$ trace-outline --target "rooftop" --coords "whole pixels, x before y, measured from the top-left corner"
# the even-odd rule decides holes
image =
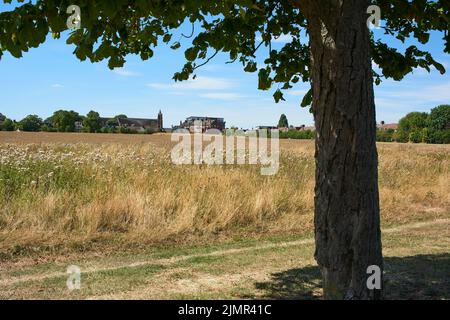
[[[223,118],[212,117],[196,116],[190,116],[192,117],[188,117],[187,120],[219,120],[223,121],[225,119]]]

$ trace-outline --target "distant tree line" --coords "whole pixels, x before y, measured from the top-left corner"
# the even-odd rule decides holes
[[[290,128],[287,132],[280,132],[280,138],[283,139],[296,139],[307,140],[311,140],[315,138],[315,131],[309,130],[301,130],[301,131],[294,128]]]
[[[385,130],[379,129],[377,132],[377,141],[382,142],[419,143],[442,144],[450,144],[450,105],[441,105],[431,110],[430,114],[422,112],[413,112],[408,114],[400,120],[397,130],[391,129]]]
[[[77,132],[100,133],[135,133],[129,128],[119,126],[119,119],[127,119],[127,116],[123,114],[118,115],[106,121],[100,117],[99,113],[95,111],[90,111],[85,117],[74,111],[58,110],[50,117],[44,120],[36,115],[29,115],[19,121],[12,120],[0,113],[0,131],[15,131],[17,130],[29,132]],[[430,114],[422,112],[413,112],[408,114],[400,120],[397,130],[393,129],[377,129],[377,141],[382,142],[420,143],[441,144],[450,144],[450,105],[441,105],[431,110]],[[316,133],[311,130],[298,130],[293,127],[289,127],[289,123],[287,117],[283,114],[280,119],[278,126],[280,128],[290,128],[286,131],[280,132],[280,139],[314,139]]]
[[[284,114],[282,114],[278,123],[278,128],[282,130],[280,131],[279,135],[281,139],[299,139],[310,140],[315,138],[315,132],[311,130],[298,130],[292,126],[289,126],[289,122],[287,116]],[[284,130],[283,129],[287,129],[287,131]]]
[[[135,133],[132,129],[119,126],[119,119],[127,119],[126,115],[122,114],[106,121],[100,117],[99,113],[95,111],[91,111],[86,115],[84,116],[74,111],[58,110],[50,117],[44,120],[36,115],[29,115],[19,121],[12,120],[0,113],[0,131],[16,131],[18,130],[28,132],[75,132],[98,133]]]
[[[391,129],[377,128],[377,142],[384,142],[417,143],[442,144],[450,144],[450,105],[441,105],[431,110],[430,114],[422,112],[413,112],[408,114],[399,121],[398,129]],[[315,135],[315,131],[309,130],[298,130],[293,127],[289,127],[287,117],[283,114],[280,119],[278,125],[279,128],[289,128],[288,131],[284,131],[280,132],[280,138],[285,139],[314,139]]]

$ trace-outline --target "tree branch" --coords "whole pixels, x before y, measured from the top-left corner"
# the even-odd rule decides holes
[[[199,65],[195,66],[193,70],[196,70],[201,67],[209,63],[219,52],[219,50],[216,50],[214,54],[210,57],[203,63]]]

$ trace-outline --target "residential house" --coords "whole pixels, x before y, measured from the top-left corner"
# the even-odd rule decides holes
[[[75,132],[82,132],[84,127],[83,122],[81,121],[76,121],[75,124]]]
[[[386,131],[390,130],[397,131],[399,127],[399,125],[395,123],[390,124],[386,124],[383,120],[381,123],[377,125],[378,130],[382,131]]]
[[[119,128],[130,130],[131,132],[142,133],[152,133],[161,132],[164,130],[163,125],[163,115],[161,111],[158,114],[157,119],[135,118],[116,118],[118,119],[110,118],[101,118],[102,125],[105,127],[110,126],[112,122]]]
[[[226,123],[223,118],[208,117],[204,117],[192,116],[188,118],[183,122],[180,122],[180,124],[179,128],[188,129],[191,133],[195,132],[196,126],[196,122],[201,122],[202,128],[201,127],[202,132],[206,132],[208,130],[212,129],[216,129],[222,131],[224,131],[226,127],[225,126]]]

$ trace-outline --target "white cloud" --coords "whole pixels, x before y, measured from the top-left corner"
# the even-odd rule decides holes
[[[146,85],[152,89],[179,91],[177,90],[223,90],[232,88],[236,86],[235,82],[231,80],[222,78],[204,77],[198,77],[195,79],[191,79],[186,81],[180,82],[174,82],[169,84],[165,83],[152,83]]]
[[[294,96],[305,96],[308,92],[308,90],[292,90],[287,92],[289,93],[287,94]]]
[[[141,74],[131,71],[127,70],[123,68],[117,68],[113,70],[114,73],[120,76],[127,77],[135,77],[140,75]]]
[[[168,93],[172,95],[179,96],[185,95],[186,92],[180,91],[169,91]]]
[[[208,93],[204,94],[200,94],[200,97],[204,98],[217,100],[234,101],[244,98],[245,97],[241,95],[236,93]]]
[[[206,65],[201,67],[202,72],[203,71],[212,72],[216,72],[223,71],[226,67],[224,65],[214,64],[208,64]]]
[[[377,108],[396,109],[407,109],[411,107],[407,103],[406,105],[402,102],[397,101],[392,99],[380,98],[376,97],[375,101],[376,105]]]
[[[388,90],[384,89],[378,89],[376,92],[376,97],[377,117],[379,121],[393,122],[397,121],[408,113],[413,111],[424,112],[428,112],[433,108],[441,104],[448,104],[450,101],[450,82],[441,84],[424,86],[416,85],[405,88],[405,84],[398,83],[395,85],[390,85]]]
[[[64,86],[60,84],[52,84],[51,87],[54,88],[63,88]]]
[[[432,86],[416,87],[406,90],[385,91],[381,90],[376,93],[379,97],[387,100],[388,99],[393,102],[400,99],[402,103],[410,103],[411,106],[430,103],[430,104],[443,103],[448,103],[450,100],[450,82],[442,84]]]

